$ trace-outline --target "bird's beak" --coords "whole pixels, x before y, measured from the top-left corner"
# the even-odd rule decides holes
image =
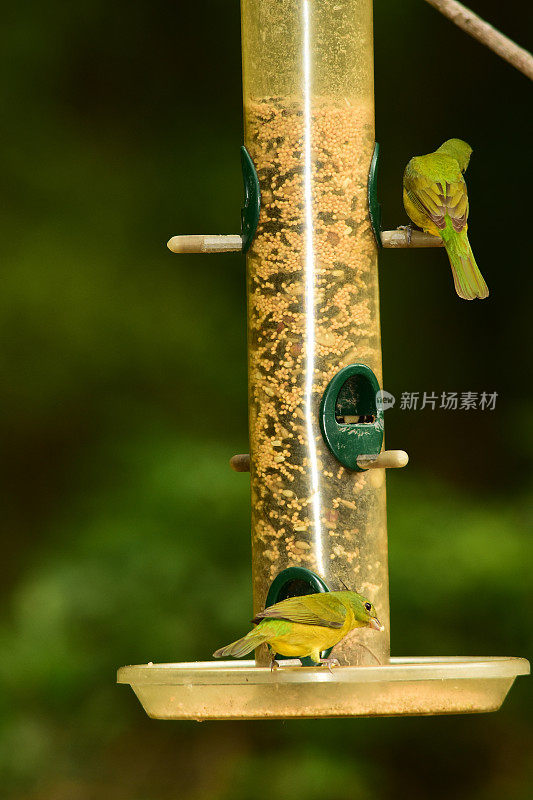
[[[376,630],[381,632],[384,631],[384,627],[379,621],[377,617],[371,617],[369,623],[368,622],[369,627]]]

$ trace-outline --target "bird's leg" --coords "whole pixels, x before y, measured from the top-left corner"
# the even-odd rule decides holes
[[[329,671],[332,673],[332,667],[335,666],[339,667],[340,663],[338,659],[334,658],[320,658],[319,660],[319,664],[322,665],[327,665]]]
[[[279,668],[279,664],[276,660],[276,652],[268,646],[269,652],[271,659],[270,664],[270,668],[271,672],[278,669]]]

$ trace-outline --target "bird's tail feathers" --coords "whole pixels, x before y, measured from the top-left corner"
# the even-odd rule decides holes
[[[213,658],[224,658],[230,656],[235,658],[239,658],[248,654],[257,647],[265,642],[266,638],[265,634],[258,629],[260,628],[255,628],[239,640],[217,650],[213,654]]]
[[[477,265],[465,231],[457,232],[450,226],[441,232],[449,258],[457,294],[463,299],[470,300],[477,298],[483,299],[489,296],[488,287]]]

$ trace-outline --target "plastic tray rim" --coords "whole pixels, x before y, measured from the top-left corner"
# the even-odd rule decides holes
[[[500,656],[488,657],[431,657],[401,657],[391,658],[388,664],[372,666],[343,666],[333,668],[331,672],[326,667],[283,667],[272,672],[269,667],[257,667],[254,661],[219,661],[148,664],[125,666],[118,670],[117,683],[135,685],[210,685],[303,684],[317,682],[347,683],[463,679],[492,679],[513,678],[530,673],[530,664],[525,658]]]

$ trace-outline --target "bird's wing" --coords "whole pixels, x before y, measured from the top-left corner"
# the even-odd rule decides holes
[[[259,622],[264,619],[282,619],[298,623],[340,629],[345,622],[347,611],[342,602],[328,593],[317,595],[303,595],[287,599],[269,607],[255,616],[253,622]]]
[[[465,226],[467,221],[469,208],[466,184],[462,175],[458,169],[451,171],[444,168],[441,180],[435,177],[433,170],[430,175],[425,174],[425,170],[411,164],[411,168],[406,170],[404,178],[404,188],[409,199],[420,213],[431,221],[439,229],[444,229],[446,225],[446,215],[450,218],[455,231],[460,232]]]

